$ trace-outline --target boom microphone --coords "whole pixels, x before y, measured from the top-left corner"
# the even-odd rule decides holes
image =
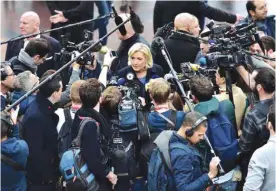
[[[112,7],[113,13],[115,17],[115,22],[116,26],[119,26],[123,21],[123,19],[119,16],[118,15],[116,11],[114,6],[112,4]],[[120,31],[121,35],[125,36],[127,32],[125,26],[123,25],[121,26],[120,26],[118,30]]]

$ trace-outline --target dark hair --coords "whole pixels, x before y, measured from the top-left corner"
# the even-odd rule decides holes
[[[208,101],[213,98],[212,97],[214,93],[213,85],[212,84],[210,80],[206,77],[201,77],[195,76],[197,77],[193,77],[190,81],[190,88],[193,96],[194,95],[196,97],[199,102],[206,101]]]
[[[11,120],[10,115],[9,113],[5,111],[1,111],[1,138],[2,138],[8,135],[9,129],[10,128],[12,128],[11,123],[6,122],[10,120]]]
[[[265,50],[269,51],[268,50],[272,49],[274,53],[275,51],[275,39],[273,37],[269,36],[263,36],[262,38],[261,36],[261,41],[265,49]]]
[[[59,90],[61,87],[60,83],[62,80],[60,75],[58,74],[55,76],[50,80],[44,84],[39,88],[39,93],[47,98],[51,96],[54,92],[59,91]],[[40,79],[39,82],[40,84],[43,81],[55,72],[55,70],[49,70],[45,72]]]
[[[169,100],[175,109],[175,110],[179,111],[183,111],[184,104],[178,92],[176,91],[175,90],[172,94],[172,95],[169,96]]]
[[[82,84],[79,90],[80,100],[81,98],[82,103],[82,107],[87,108],[94,108],[97,104],[99,101],[101,94],[101,85],[98,81],[98,80],[94,78],[90,78],[92,79],[88,79],[84,84]]]
[[[228,72],[230,72],[230,76],[231,78],[232,84],[235,84],[236,83],[239,76],[238,71],[237,73],[236,69],[232,69]],[[226,75],[225,68],[220,68],[219,67],[218,72],[220,76],[221,77],[227,78],[226,77]]]
[[[275,130],[275,99],[274,102],[271,106],[268,114],[268,122],[272,122],[271,123],[273,127],[274,132]]]
[[[275,71],[273,69],[267,68],[262,68],[254,70],[257,71],[257,74],[254,79],[256,83],[255,83],[256,85],[259,84],[261,85],[266,93],[273,93],[275,90]]]
[[[38,56],[43,57],[50,52],[51,48],[50,49],[50,45],[47,41],[47,40],[41,38],[38,38],[34,39],[30,40],[30,41],[27,45],[25,49],[25,52],[31,57],[35,56],[36,55],[40,55]]]
[[[254,11],[255,13],[256,7],[253,0],[248,0],[246,4],[246,8],[249,16],[252,16],[250,14],[250,10]]]
[[[204,117],[201,113],[197,112],[193,111],[195,112],[191,112],[187,113],[182,123],[182,127],[192,127],[197,121],[203,117]],[[203,124],[206,128],[207,122],[207,121],[205,120],[194,128],[195,131],[199,129],[198,128]]]

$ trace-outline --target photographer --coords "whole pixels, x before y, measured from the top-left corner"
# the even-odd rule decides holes
[[[152,57],[150,50],[147,45],[140,43],[136,43],[129,49],[128,56],[128,64],[130,65],[122,69],[118,72],[118,76],[123,79],[119,81],[119,85],[124,85],[131,81],[138,84],[140,88],[138,96],[144,98],[146,104],[150,104],[150,99],[148,94],[145,89],[145,84],[149,82],[150,79],[158,78],[159,77],[163,77],[164,75],[163,69],[158,65],[153,64]],[[128,79],[128,78],[129,73],[133,75],[133,79]]]
[[[71,133],[72,141],[77,136],[82,119],[88,117],[94,119],[99,125],[94,122],[90,121],[85,124],[82,135],[81,140],[81,146],[83,157],[86,162],[91,173],[95,175],[96,179],[100,186],[101,190],[105,191],[111,189],[111,184],[115,185],[117,181],[117,177],[111,170],[106,160],[108,153],[106,152],[107,142],[110,138],[110,129],[108,123],[104,117],[99,113],[100,105],[100,99],[102,91],[101,86],[97,79],[92,78],[87,80],[80,88],[79,92],[80,98],[82,102],[82,107],[76,112],[75,117],[73,123],[71,127]],[[96,128],[100,128],[99,130]]]
[[[110,124],[111,130],[111,138],[112,142],[111,146],[112,150],[111,160],[114,167],[115,172],[118,177],[118,181],[115,187],[115,191],[135,190],[134,187],[140,187],[139,191],[140,190],[144,190],[143,185],[143,179],[140,173],[138,157],[137,158],[136,154],[139,148],[138,134],[137,127],[135,126],[127,128],[121,126],[118,110],[122,101],[122,94],[119,89],[115,86],[108,86],[104,91],[102,95],[101,108],[101,113],[105,114],[106,119],[108,119]]]

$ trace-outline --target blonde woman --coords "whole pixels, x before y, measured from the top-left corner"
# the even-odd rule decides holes
[[[128,56],[128,66],[122,69],[118,72],[118,76],[123,80],[119,80],[119,85],[125,85],[130,79],[130,77],[133,77],[133,81],[135,81],[135,83],[139,84],[140,88],[139,95],[140,97],[145,98],[146,103],[148,103],[151,101],[147,93],[146,95],[145,85],[151,79],[162,77],[164,76],[164,73],[162,68],[158,65],[153,64],[153,62],[152,55],[148,46],[142,43],[136,43],[129,49]]]

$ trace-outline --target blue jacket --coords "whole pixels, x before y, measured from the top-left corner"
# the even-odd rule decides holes
[[[157,132],[162,132],[160,131],[166,130],[167,125],[167,121],[161,117],[155,112],[150,112],[148,116],[148,122],[151,134],[152,133]],[[176,118],[176,126],[175,130],[178,130],[181,126],[185,116],[185,113],[181,111],[177,111]],[[165,117],[169,118],[171,114],[171,110],[169,110],[167,111],[162,113]]]
[[[53,181],[53,182],[57,181],[58,173],[58,162],[57,139],[58,135],[56,127],[60,118],[54,113],[53,104],[46,98],[38,93],[34,101],[30,105],[25,113],[22,124],[23,130],[22,137],[27,143],[30,149],[30,155],[28,159],[27,166],[27,176],[29,181],[35,184],[40,184],[43,182],[47,183],[48,182]]]
[[[274,19],[275,15],[269,15],[271,16],[267,16],[265,20],[259,21],[257,21],[255,22],[257,27],[258,27],[258,30],[262,31],[267,35],[272,37],[275,38],[275,21]],[[239,25],[240,24],[248,24],[254,21],[252,19],[250,16],[247,16],[244,20],[240,21]]]
[[[203,172],[202,167],[202,160],[201,156],[197,150],[189,144],[187,140],[180,136],[175,133],[174,132],[170,140],[170,154],[173,173],[176,189],[174,190],[183,191],[200,191],[204,190],[207,186],[213,184],[209,178],[208,174]],[[184,148],[171,148],[176,144],[183,144]]]
[[[19,109],[18,116],[24,115],[27,109],[33,100],[35,99],[36,95],[31,95],[26,98],[26,99],[21,102],[19,106],[20,106]],[[19,91],[15,90],[12,94],[12,103],[13,103],[22,97],[26,92],[22,91]]]
[[[1,162],[1,190],[4,191],[26,191],[27,187],[25,175],[23,171],[16,171],[11,167]],[[20,165],[25,167],[29,153],[29,149],[27,143],[23,140],[19,140],[15,138],[9,138],[1,143],[1,153],[9,157]]]

